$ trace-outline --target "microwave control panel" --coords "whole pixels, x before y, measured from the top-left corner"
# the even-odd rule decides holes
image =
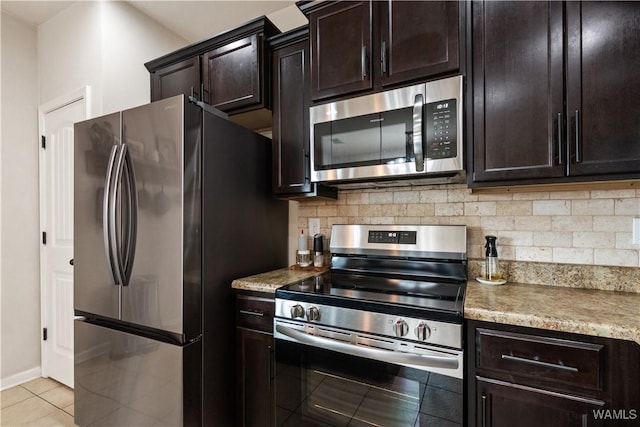
[[[450,99],[426,104],[425,114],[426,142],[426,157],[429,159],[436,159],[453,158],[457,156],[457,118],[456,114],[457,108],[457,99]]]

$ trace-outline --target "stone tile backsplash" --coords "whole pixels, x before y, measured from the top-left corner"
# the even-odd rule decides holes
[[[468,255],[471,260],[483,258],[484,235],[491,234],[497,235],[499,255],[502,259],[514,261],[640,267],[640,247],[632,244],[632,219],[640,216],[640,189],[575,191],[487,193],[473,193],[464,185],[440,185],[391,188],[385,189],[340,190],[338,200],[298,202],[298,229],[308,230],[308,218],[320,218],[321,232],[328,237],[333,224],[466,224],[468,228]]]

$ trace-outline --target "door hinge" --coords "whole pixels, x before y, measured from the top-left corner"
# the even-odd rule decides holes
[[[46,341],[48,336],[47,332],[47,328],[45,328],[47,327],[43,328],[43,341]]]
[[[42,244],[46,245],[47,241],[47,237],[46,232],[42,232]]]
[[[41,137],[41,147],[44,149],[46,149],[46,138],[43,134]]]

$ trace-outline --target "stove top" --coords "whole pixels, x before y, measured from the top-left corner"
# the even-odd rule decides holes
[[[360,274],[329,272],[323,274],[288,285],[276,291],[276,298],[312,303],[318,303],[347,308],[365,309],[382,313],[414,315],[435,320],[456,321],[462,318],[466,280],[457,283],[371,276]]]

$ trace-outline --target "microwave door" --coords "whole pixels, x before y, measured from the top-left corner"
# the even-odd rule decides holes
[[[381,152],[382,164],[400,167],[405,166],[408,172],[415,172],[413,165],[417,158],[414,147],[414,138],[415,132],[414,127],[413,112],[413,108],[404,108],[381,113],[380,116]]]
[[[345,168],[381,164],[380,139],[380,114],[371,114],[354,118],[317,124],[314,130],[316,143],[314,160],[316,170]]]

